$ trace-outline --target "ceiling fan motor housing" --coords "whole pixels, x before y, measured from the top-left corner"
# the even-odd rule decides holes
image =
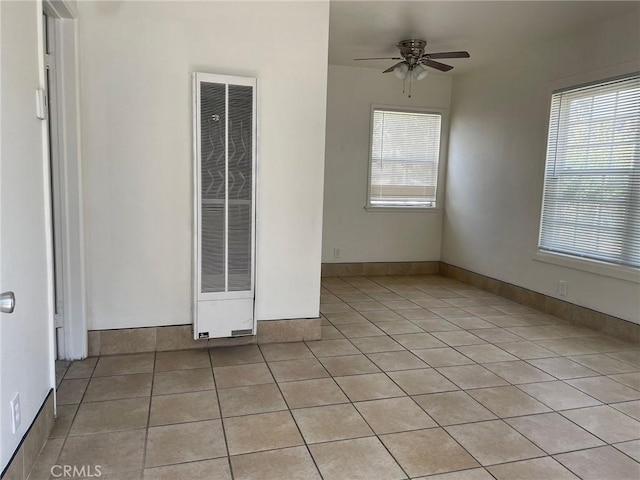
[[[408,62],[411,67],[417,64],[420,58],[424,55],[424,51],[427,44],[427,42],[423,40],[417,39],[402,40],[397,46],[400,50],[402,57]]]

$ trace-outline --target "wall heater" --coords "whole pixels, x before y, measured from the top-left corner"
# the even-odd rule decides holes
[[[256,95],[257,79],[251,78],[195,73],[193,77],[194,121],[194,210],[193,295],[194,338],[199,339],[253,335],[257,332],[254,311],[255,281],[256,131]]]

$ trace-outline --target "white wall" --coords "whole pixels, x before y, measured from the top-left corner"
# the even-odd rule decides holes
[[[412,99],[402,92],[402,82],[390,73],[383,75],[380,70],[330,65],[328,87],[323,236],[322,262],[379,262],[439,260],[441,245],[442,210],[431,212],[374,212],[364,210],[367,194],[371,104],[402,106],[427,107],[448,110],[443,119],[443,129],[447,130],[451,93],[451,77],[431,73],[425,80],[413,84]],[[334,248],[340,248],[340,258],[334,258]],[[446,136],[442,144],[445,159],[447,141]]]
[[[558,280],[568,280],[568,301],[635,322],[640,322],[640,288],[636,283],[539,262],[532,259],[536,250],[543,180],[549,107],[551,92],[555,89],[637,70],[640,46],[638,40],[639,16],[630,15],[543,45],[517,58],[473,72],[454,80],[442,258],[445,262],[545,294],[556,296]]]
[[[53,364],[52,339],[50,231],[48,192],[48,173],[43,153],[45,122],[36,118],[35,91],[45,85],[42,60],[42,8],[39,1],[0,2],[1,58],[1,180],[0,184],[1,228],[1,278],[0,291],[15,291],[16,307],[12,314],[0,313],[0,472],[6,466],[23,436],[30,426],[53,384],[52,378]],[[16,433],[12,433],[10,403],[17,392],[20,396],[22,422]]]
[[[191,75],[192,71],[258,77],[258,159],[256,313],[259,320],[318,316],[320,275],[329,1],[297,2],[79,2],[84,175],[85,191],[89,329],[101,329],[190,323],[191,319],[191,260],[192,162]]]

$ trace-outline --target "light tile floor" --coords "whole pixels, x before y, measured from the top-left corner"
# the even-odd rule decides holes
[[[325,278],[322,283],[321,312],[323,316],[322,341],[100,357],[72,363],[58,392],[59,418],[30,478],[49,479],[52,464],[91,468],[99,464],[103,480],[268,479],[385,480],[428,477],[432,479],[581,479],[615,480],[640,479],[640,350],[619,340],[569,324],[486,292],[438,276]]]

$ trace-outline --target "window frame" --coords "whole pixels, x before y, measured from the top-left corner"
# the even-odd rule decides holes
[[[446,109],[425,107],[401,106],[382,104],[370,104],[370,126],[368,134],[368,138],[369,146],[367,160],[367,179],[366,200],[364,208],[367,212],[387,212],[418,213],[436,213],[442,210],[444,176],[445,170],[445,163],[447,144],[447,131],[448,119]],[[379,206],[371,204],[371,192],[374,116],[375,110],[380,110],[392,112],[419,113],[438,115],[440,116],[440,137],[436,181],[435,207],[399,205],[395,206],[387,205]]]
[[[532,260],[539,262],[568,268],[640,284],[640,268],[566,253],[552,251],[541,248],[544,197],[547,186],[546,179],[547,157],[553,99],[553,95],[564,92],[607,83],[612,81],[639,76],[640,72],[635,68],[627,70],[624,64],[620,70],[616,69],[610,70],[608,75],[601,75],[605,72],[592,72],[580,78],[572,77],[556,83],[548,92],[548,106],[546,112],[546,121],[544,159],[542,166],[539,212],[537,227],[537,233]]]

